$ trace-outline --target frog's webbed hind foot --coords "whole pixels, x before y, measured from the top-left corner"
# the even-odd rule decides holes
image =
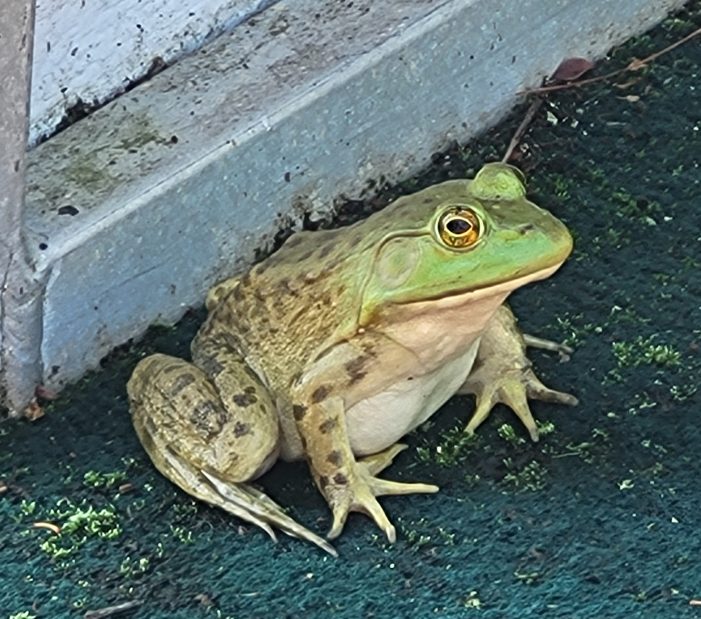
[[[308,541],[316,545],[333,556],[337,556],[336,550],[324,539],[298,523],[284,512],[282,508],[263,492],[247,484],[226,482],[213,473],[195,470],[172,454],[168,461],[171,468],[169,477],[180,486],[182,480],[188,493],[209,504],[220,508],[227,512],[264,530],[273,541],[278,541],[272,526],[293,537]]]

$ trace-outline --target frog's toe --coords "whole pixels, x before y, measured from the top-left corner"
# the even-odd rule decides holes
[[[333,524],[327,536],[330,539],[334,539],[340,535],[343,529],[349,513],[353,511],[361,512],[369,516],[385,534],[389,542],[393,543],[396,539],[396,531],[368,485],[359,480],[348,487],[348,492],[337,498],[332,507],[333,511]]]
[[[503,403],[511,408],[524,425],[533,441],[538,441],[539,435],[537,425],[528,405],[528,398],[570,405],[575,405],[579,402],[573,395],[553,390],[545,386],[529,368],[519,372],[511,372],[503,374],[488,384],[475,391],[477,399],[477,407],[465,430],[468,434],[473,434],[475,430],[487,417],[494,406],[499,403]]]
[[[373,468],[380,461],[371,456],[369,466],[366,459],[358,463],[354,479],[345,484],[342,489],[336,488],[333,493],[332,507],[334,518],[332,527],[328,535],[329,539],[337,537],[342,531],[349,513],[354,511],[363,513],[369,516],[385,534],[389,542],[393,543],[396,539],[396,530],[387,517],[376,497],[386,495],[401,495],[419,493],[435,493],[440,489],[436,486],[431,484],[398,482],[377,478],[372,473]],[[375,456],[387,455],[392,457],[402,450],[405,446],[395,446]]]
[[[574,351],[574,349],[563,343],[554,341],[523,333],[523,339],[526,346],[558,353],[562,359],[567,360]]]
[[[232,484],[223,481],[213,474],[202,470],[202,476],[210,483],[188,488],[189,492],[201,499],[261,528],[276,542],[276,537],[272,527],[276,527],[288,535],[313,543],[333,556],[337,556],[336,550],[325,540],[297,522],[286,514],[281,507],[261,491],[246,484]]]

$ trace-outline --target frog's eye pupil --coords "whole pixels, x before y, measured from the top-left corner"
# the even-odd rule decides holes
[[[446,227],[452,234],[459,235],[465,234],[467,232],[472,228],[472,224],[466,220],[461,218],[455,218],[447,222]]]
[[[472,209],[460,206],[447,208],[438,220],[437,228],[438,238],[443,244],[455,249],[467,249],[475,245],[479,240],[482,235],[482,225],[478,216]]]

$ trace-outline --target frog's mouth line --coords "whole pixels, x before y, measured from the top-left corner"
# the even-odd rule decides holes
[[[495,296],[502,295],[505,297],[513,291],[529,283],[550,277],[555,272],[562,266],[564,261],[555,265],[498,284],[490,285],[489,284],[482,287],[456,293],[432,297],[426,297],[418,301],[409,301],[397,303],[397,305],[408,306],[417,306],[425,303],[429,304],[433,307],[449,307],[462,304],[489,296]]]

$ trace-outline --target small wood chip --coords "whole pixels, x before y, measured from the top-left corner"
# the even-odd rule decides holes
[[[132,601],[126,602],[96,610],[89,610],[85,612],[84,619],[104,619],[133,609],[143,604],[143,601],[139,600],[134,600]]]
[[[118,490],[119,494],[125,494],[131,492],[135,489],[133,485],[131,483],[127,482],[122,484],[118,487]]]
[[[39,521],[32,524],[33,528],[39,528],[46,529],[52,532],[57,535],[60,534],[61,530],[59,526],[53,523],[43,521]]]
[[[701,599],[692,599],[689,601],[689,605],[692,606],[701,606]]]

